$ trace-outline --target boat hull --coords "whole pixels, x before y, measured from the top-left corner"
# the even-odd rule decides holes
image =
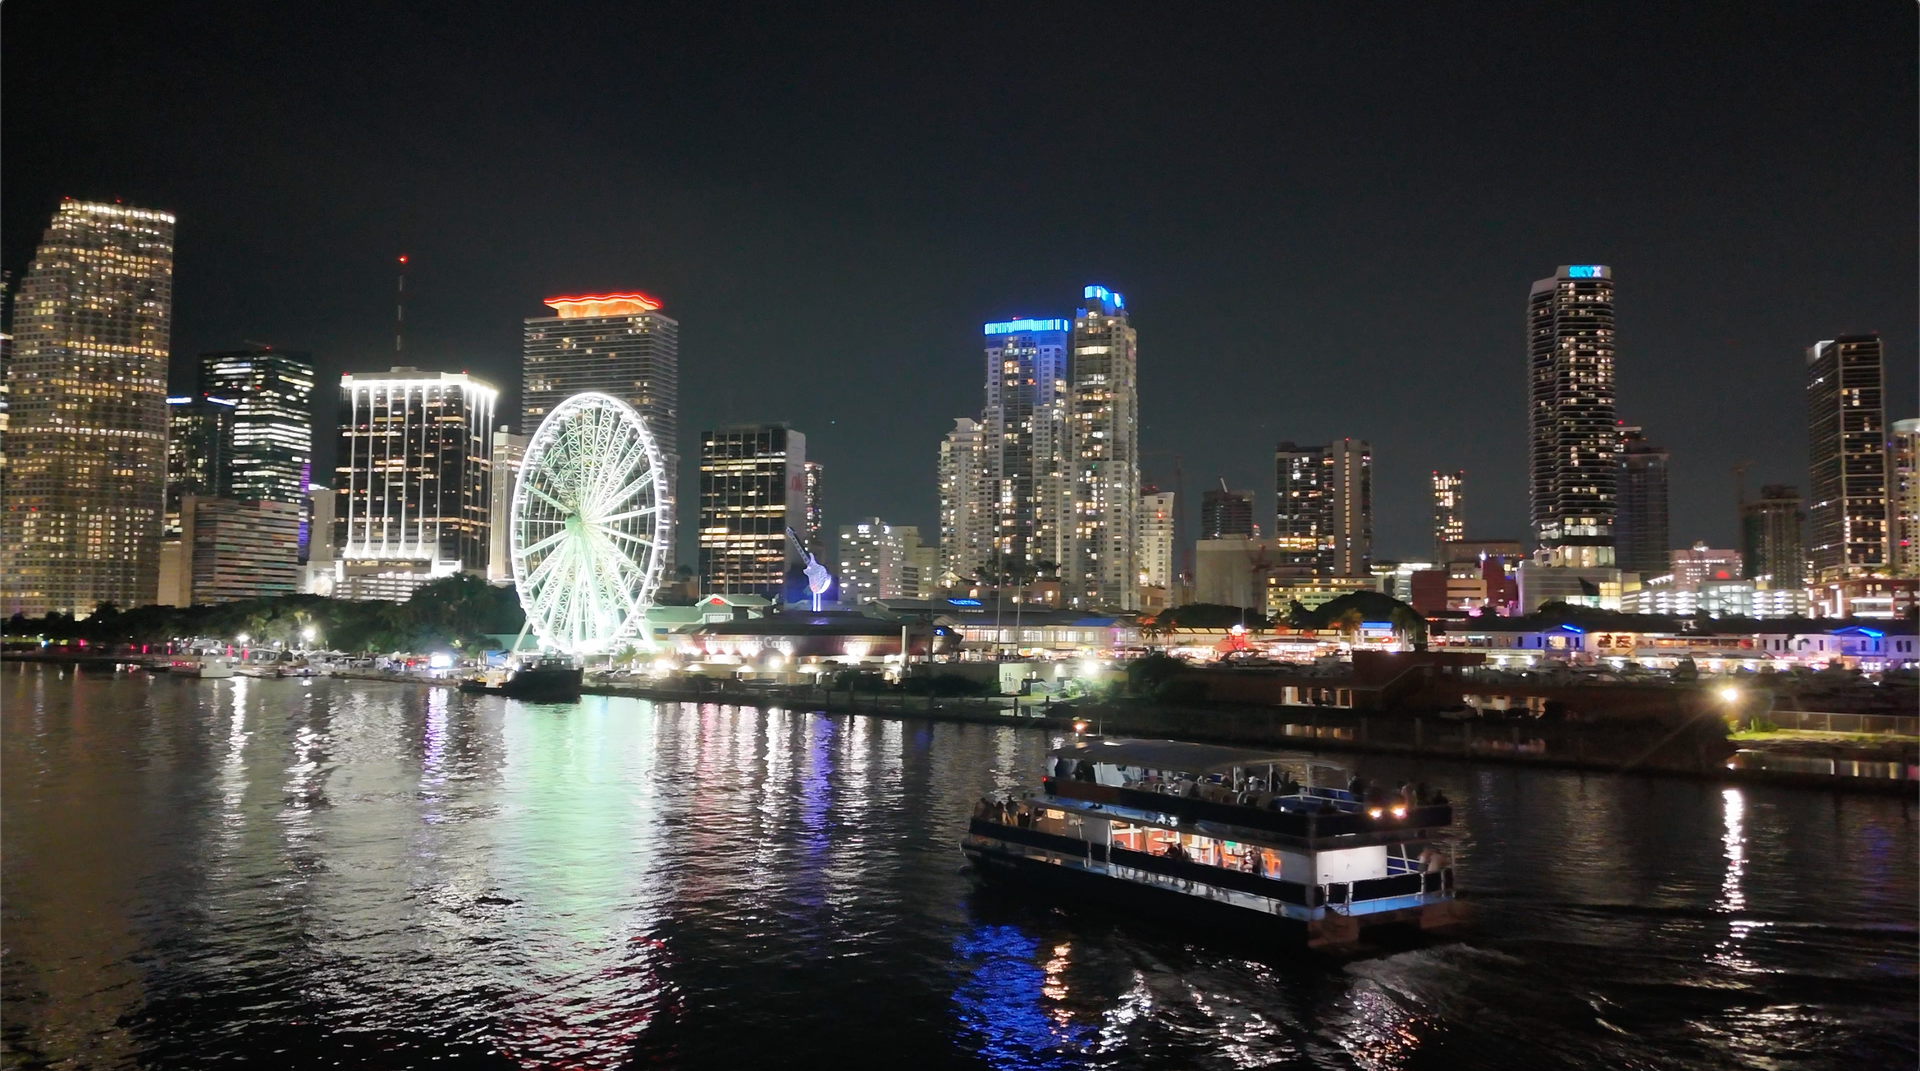
[[[497,686],[478,680],[461,681],[458,689],[465,693],[493,695],[533,702],[577,702],[582,696],[583,672],[576,668],[542,668],[521,671]]]

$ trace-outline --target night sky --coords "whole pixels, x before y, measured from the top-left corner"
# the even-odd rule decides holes
[[[1427,475],[1434,468],[1469,470],[1468,537],[1522,537],[1526,531],[1524,311],[1530,282],[1567,263],[1609,263],[1617,277],[1619,415],[1673,451],[1673,543],[1734,540],[1732,464],[1750,458],[1747,484],[1806,482],[1803,349],[1837,333],[1879,331],[1887,342],[1889,420],[1914,415],[1916,390],[1916,12],[1911,2],[1816,5],[913,5],[724,9],[710,5],[91,5],[67,0],[13,0],[1,7],[5,266],[19,275],[60,196],[124,201],[178,213],[174,385],[185,388],[194,353],[254,341],[313,351],[320,368],[318,462],[331,464],[337,373],[390,365],[394,255],[411,256],[410,363],[495,378],[516,417],[521,322],[554,293],[645,290],[682,323],[682,453],[696,454],[698,430],[725,421],[790,420],[826,467],[829,523],[869,516],[933,526],[937,441],[982,404],[981,321],[1071,313],[1084,283],[1124,291],[1139,331],[1144,477],[1169,489],[1181,454],[1189,507],[1216,478],[1258,490],[1262,530],[1271,528],[1273,444],[1366,437],[1375,449],[1376,556],[1423,556],[1430,545]]]

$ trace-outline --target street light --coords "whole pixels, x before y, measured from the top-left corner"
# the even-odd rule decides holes
[[[311,645],[317,638],[318,632],[317,627],[309,625],[303,629],[303,638]]]
[[[247,633],[243,632],[236,635],[236,641],[243,646],[249,642],[251,636]]]
[[[1729,704],[1737,703],[1741,694],[1738,688],[1731,686],[1726,686],[1721,689],[1719,694],[1722,699]]]

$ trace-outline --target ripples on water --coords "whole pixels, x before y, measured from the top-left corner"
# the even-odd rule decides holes
[[[4,941],[0,1038],[9,1066],[503,1067],[790,1066],[815,1062],[1040,1067],[1914,1067],[1917,858],[1912,813],[1898,800],[1461,765],[1419,770],[1457,802],[1463,881],[1479,905],[1468,940],[1338,965],[1189,941],[1176,931],[1063,912],[972,890],[955,844],[978,795],[1030,786],[1050,741],[1044,732],[597,698],[558,708],[388,684],[339,681],[198,681],[11,664],[0,670]],[[1382,760],[1362,767],[1382,781],[1414,771]]]

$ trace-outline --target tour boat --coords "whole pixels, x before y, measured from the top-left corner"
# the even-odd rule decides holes
[[[230,659],[216,655],[181,654],[171,657],[168,669],[170,674],[208,679],[223,679],[235,676],[235,669]]]
[[[582,694],[583,670],[567,662],[550,661],[526,664],[504,670],[493,670],[482,676],[461,681],[458,689],[463,692],[487,694],[538,702],[570,702],[579,700]]]
[[[1074,897],[1101,896],[1150,911],[1212,921],[1233,935],[1271,930],[1319,948],[1354,944],[1367,930],[1389,927],[1435,930],[1463,922],[1463,905],[1457,903],[1450,845],[1451,808],[1443,799],[1414,789],[1398,796],[1356,795],[1348,770],[1316,756],[1169,741],[1083,737],[1050,753],[1055,767],[1038,794],[1017,799],[979,801],[961,847],[982,879],[1051,889]]]

